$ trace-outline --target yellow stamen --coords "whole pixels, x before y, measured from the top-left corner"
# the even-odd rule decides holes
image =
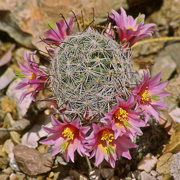
[[[28,76],[30,80],[31,79],[35,79],[36,78],[36,74],[34,72],[30,72],[31,75]]]
[[[128,120],[127,119],[127,115],[128,115],[127,111],[121,108],[119,108],[114,114],[114,118],[120,121]]]
[[[114,138],[114,136],[113,132],[109,131],[111,130],[105,129],[107,130],[103,130],[101,137],[101,140],[105,141],[112,142]]]
[[[65,138],[67,138],[67,140],[73,140],[74,138],[74,134],[72,130],[70,129],[72,128],[66,127],[62,133]]]
[[[149,90],[144,90],[142,94],[141,95],[141,100],[144,101],[149,101],[151,99],[151,95]]]
[[[136,31],[136,28],[133,27],[129,25],[125,27],[127,28],[125,29],[130,29],[134,31]]]
[[[28,88],[29,93],[30,92],[36,90],[33,88]]]

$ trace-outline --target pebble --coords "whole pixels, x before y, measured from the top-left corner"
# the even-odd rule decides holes
[[[6,169],[8,165],[9,162],[8,162],[7,158],[3,157],[0,157],[0,169]]]
[[[94,169],[90,171],[89,174],[89,179],[92,180],[100,180],[101,178],[100,177],[99,170],[98,169]]]
[[[166,56],[161,56],[157,58],[155,63],[152,68],[152,76],[156,75],[157,73],[162,72],[162,74],[161,78],[164,82],[164,80],[168,80],[172,74],[175,70],[176,68],[176,64],[172,58],[172,57],[168,55]]]
[[[12,173],[9,178],[9,180],[24,180],[25,178],[25,174],[18,174]]]
[[[36,148],[38,146],[38,142],[40,138],[48,135],[48,134],[42,127],[41,129],[42,125],[46,125],[46,127],[50,127],[52,126],[51,123],[48,122],[50,121],[49,117],[45,116],[42,116],[41,121],[40,123],[36,124],[27,132],[23,135],[21,139],[22,143],[22,145],[28,146],[29,147]]]
[[[146,172],[144,170],[142,173],[141,171],[140,177],[141,175],[141,180],[155,180],[157,179]]]
[[[8,180],[9,178],[8,179],[9,175],[2,173],[4,174],[0,174],[0,180]]]
[[[158,175],[157,171],[153,170],[149,173],[153,176],[156,177]]]
[[[18,166],[14,157],[14,154],[12,153],[9,154],[10,163],[9,164],[12,169],[17,172],[17,171],[21,171],[20,170]]]
[[[13,172],[12,168],[9,167],[5,169],[1,172],[3,172],[8,175],[10,175],[12,172],[13,174]]]
[[[13,149],[15,159],[21,171],[31,176],[32,175],[36,175],[40,174],[45,173],[51,170],[53,160],[51,155],[46,153],[43,154],[39,152],[35,149],[27,147],[27,146],[22,145],[18,145],[14,147],[14,151]]]
[[[140,179],[140,171],[138,170],[134,170],[136,171],[131,171],[128,173],[128,177],[129,177],[136,180],[136,179]]]
[[[114,175],[114,169],[110,168],[102,168],[100,172],[102,177],[106,179],[111,179]]]
[[[175,154],[173,154],[172,159],[170,166],[170,172],[172,176],[173,176],[175,180],[180,180],[180,152],[179,152]]]
[[[5,140],[9,138],[9,132],[7,131],[1,131],[0,129],[0,144],[2,144]],[[1,155],[1,151],[0,149],[0,153]]]
[[[180,130],[179,132],[180,127],[180,123],[175,123],[173,126],[174,131],[171,136],[170,139],[169,143],[164,146],[163,152],[168,153],[174,153],[172,154],[179,152],[180,150],[180,139],[179,141],[180,137]]]
[[[32,101],[32,98],[30,98],[30,95],[26,96],[22,102],[20,104],[19,100],[21,96],[24,91],[24,89],[18,89],[17,91],[16,87],[19,83],[21,80],[22,79],[17,79],[13,81],[8,88],[6,93],[8,97],[12,98],[16,103],[17,107],[18,114],[19,118],[23,118],[21,117],[25,116],[26,112],[27,112]]]
[[[5,141],[3,146],[2,151],[6,152],[8,154],[12,153],[14,146],[14,144],[11,139],[9,139]]]
[[[74,180],[87,180],[89,179],[75,170],[70,170],[69,173],[70,176],[73,177]]]
[[[158,159],[157,164],[156,171],[160,174],[169,174],[170,172],[170,164],[172,157],[172,153],[166,153],[164,154]]]
[[[139,170],[143,170],[147,172],[150,172],[155,166],[157,162],[157,158],[151,154],[150,153],[146,155],[139,163],[137,167]]]
[[[171,116],[175,122],[180,123],[180,108],[176,107],[176,108],[172,110],[169,114]]]
[[[0,90],[4,89],[15,77],[15,75],[12,68],[8,68],[5,72],[0,78]]]
[[[170,44],[169,45],[165,47],[164,52],[164,54],[167,54],[171,56],[174,61],[177,65],[177,70],[179,74],[180,72],[180,59],[179,61],[180,53],[180,43],[178,42]]]

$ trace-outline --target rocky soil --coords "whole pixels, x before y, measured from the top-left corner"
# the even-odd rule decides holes
[[[0,0],[0,180],[58,180],[99,180],[97,179],[107,180],[180,180],[180,76],[180,0],[158,0],[154,1],[150,0],[88,0],[34,0],[30,1],[22,0]],[[24,50],[44,49],[41,43],[37,43],[44,30],[48,28],[47,23],[58,21],[60,12],[67,17],[72,15],[71,9],[76,13],[83,12],[87,20],[91,20],[94,7],[95,16],[97,24],[102,24],[107,21],[106,17],[108,12],[112,9],[117,9],[121,6],[127,10],[128,14],[135,16],[140,12],[147,14],[146,22],[156,23],[159,30],[155,34],[151,41],[147,42],[137,43],[133,48],[132,60],[135,68],[138,71],[148,67],[153,75],[162,71],[162,80],[169,82],[166,89],[170,94],[166,99],[169,109],[161,112],[161,119],[159,123],[152,123],[152,125],[143,129],[143,135],[137,139],[139,146],[136,150],[131,151],[132,156],[132,160],[128,160],[123,158],[117,162],[115,169],[112,169],[108,164],[104,163],[98,168],[93,167],[89,169],[85,158],[78,156],[76,158],[75,163],[66,163],[60,155],[52,157],[50,153],[50,147],[39,144],[39,140],[47,135],[45,131],[41,129],[41,125],[48,125],[50,121],[51,108],[50,110],[45,102],[40,102],[34,103],[29,97],[21,103],[17,102],[22,92],[15,89],[19,81],[15,76],[15,72],[19,70],[17,61],[23,61],[23,54]],[[39,59],[43,64],[48,63],[40,57]],[[167,41],[166,37],[174,37]],[[45,95],[39,94],[40,98]],[[153,40],[154,37],[159,40]]]

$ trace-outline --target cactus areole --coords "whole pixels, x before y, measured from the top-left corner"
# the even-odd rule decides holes
[[[51,88],[58,101],[58,106],[68,105],[70,113],[80,117],[87,111],[89,111],[97,115],[101,115],[109,110],[110,106],[115,102],[115,97],[118,96],[126,98],[129,96],[129,88],[133,86],[137,83],[137,75],[130,62],[131,52],[129,48],[122,48],[120,44],[119,44],[111,38],[99,33],[90,28],[85,31],[77,34],[66,37],[56,50],[54,58],[51,62],[51,67],[50,71],[51,75]]]

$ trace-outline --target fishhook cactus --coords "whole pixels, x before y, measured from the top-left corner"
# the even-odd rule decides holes
[[[79,33],[66,37],[56,50],[54,58],[51,62],[51,66],[50,70],[51,74],[51,88],[54,94],[58,101],[59,106],[64,104],[68,104],[69,110],[80,117],[87,110],[93,112],[93,114],[101,114],[107,112],[112,104],[115,102],[115,96],[121,96],[128,97],[129,93],[129,88],[133,86],[137,83],[137,75],[130,62],[131,52],[128,48],[124,49],[114,40],[111,38],[99,33],[95,30],[90,28],[84,32]]]

